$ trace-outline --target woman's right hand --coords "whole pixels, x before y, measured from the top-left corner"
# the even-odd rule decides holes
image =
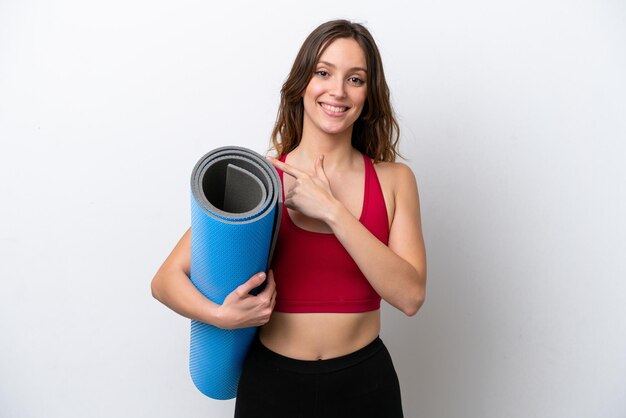
[[[276,293],[275,284],[272,270],[270,268],[267,278],[267,283],[265,289],[257,295],[250,294],[250,291],[259,286],[264,282],[266,274],[262,272],[254,275],[247,281],[238,287],[226,297],[223,303],[218,307],[216,317],[216,326],[225,329],[232,329],[265,325],[269,320],[275,305]]]
[[[162,303],[179,314],[190,319],[210,324],[225,329],[230,329],[263,325],[268,322],[274,307],[276,295],[274,278],[271,270],[264,290],[256,296],[248,294],[252,290],[262,284],[266,275],[256,274],[226,297],[222,305],[217,304],[204,296],[193,284],[190,279],[191,229],[188,229],[154,276],[151,286],[153,296]]]

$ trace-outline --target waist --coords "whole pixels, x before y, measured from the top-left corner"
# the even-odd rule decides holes
[[[259,337],[264,346],[278,354],[295,359],[306,360],[316,360],[334,358],[351,353],[365,346],[376,338],[380,332],[380,310],[360,313],[292,313],[274,312],[269,322],[260,329]]]
[[[266,347],[260,340],[257,334],[250,351],[251,355],[260,356],[265,364],[271,364],[282,369],[300,373],[314,374],[335,372],[358,364],[370,358],[385,348],[384,344],[378,335],[371,341],[364,346],[347,354],[337,357],[321,360],[301,360],[288,357],[275,352]]]

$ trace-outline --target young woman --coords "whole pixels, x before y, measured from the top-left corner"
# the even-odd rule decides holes
[[[394,162],[397,153],[398,127],[393,115],[379,51],[369,31],[361,25],[342,20],[326,22],[312,32],[302,46],[281,92],[281,102],[272,138],[279,159],[269,157],[282,179],[284,197],[283,216],[266,288],[257,297],[247,293],[266,279],[262,271],[230,294],[220,306],[204,298],[189,281],[190,235],[188,230],[152,280],[153,296],[181,315],[228,329],[252,326],[262,326],[245,362],[238,390],[235,418],[262,417],[359,417],[394,418],[403,416],[398,379],[388,352],[380,338],[380,298],[409,316],[414,316],[425,300],[426,258],[420,220],[419,198],[415,178],[409,166]]]

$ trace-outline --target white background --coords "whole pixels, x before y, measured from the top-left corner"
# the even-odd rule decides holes
[[[237,2],[114,0],[108,2],[0,0],[0,417],[232,417],[234,401],[214,401],[198,393],[187,374],[189,323],[152,299],[148,285],[154,273],[189,224],[189,175],[197,159],[213,148],[231,143],[266,152],[279,98],[279,89],[305,36],[321,22],[339,17],[366,23],[379,44],[402,131],[401,149],[418,180],[428,258],[427,302],[415,318],[409,318],[385,305],[382,336],[392,354],[401,382],[406,417],[439,418],[620,418],[626,416],[626,269],[625,259],[626,7],[624,1],[528,1],[286,2]]]

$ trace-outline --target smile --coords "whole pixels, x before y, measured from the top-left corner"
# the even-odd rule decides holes
[[[324,109],[330,112],[335,113],[341,113],[345,112],[348,108],[349,107],[340,107],[334,106],[324,103],[320,103],[320,106]]]

